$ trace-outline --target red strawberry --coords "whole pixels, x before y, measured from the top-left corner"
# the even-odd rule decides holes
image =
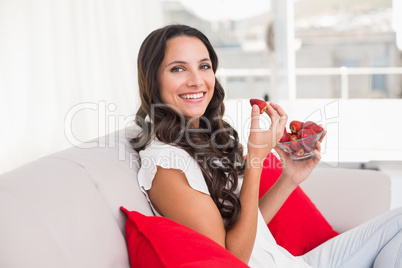
[[[315,131],[317,133],[321,132],[322,130],[323,132],[323,128],[317,124],[311,121],[307,121],[303,123],[303,129],[311,129]]]
[[[260,114],[264,113],[267,107],[267,103],[265,101],[258,99],[250,99],[250,102],[251,106],[256,105],[258,106],[260,110]]]
[[[290,144],[290,148],[292,152],[292,156],[293,155],[297,157],[300,157],[304,155],[305,154],[305,150],[304,149],[299,142],[293,142]]]
[[[303,139],[311,136],[316,134],[316,132],[312,129],[302,129],[297,132],[297,136],[299,139]]]
[[[287,132],[285,127],[283,135],[279,142],[288,142],[290,138],[290,133]]]
[[[293,135],[290,135],[289,141],[295,141],[299,139],[296,134],[291,134]]]
[[[302,140],[301,139],[301,143],[303,147],[305,150],[305,152],[309,152],[313,151],[316,146],[316,138],[312,136],[306,138]]]
[[[317,142],[313,139],[311,140],[307,139],[307,141],[303,141],[302,143],[305,152],[308,153],[309,153],[314,150],[316,143]]]
[[[295,120],[289,123],[291,124],[289,126],[292,134],[297,134],[297,133],[301,128],[302,130],[303,123],[299,121]]]

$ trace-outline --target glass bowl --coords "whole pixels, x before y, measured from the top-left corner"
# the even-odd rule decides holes
[[[296,161],[300,161],[307,160],[314,157],[315,156],[314,151],[316,147],[316,143],[320,138],[325,130],[322,130],[322,131],[311,136],[301,139],[293,141],[278,143],[278,146],[290,154],[292,160]]]

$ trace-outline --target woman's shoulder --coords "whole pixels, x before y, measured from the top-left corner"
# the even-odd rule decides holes
[[[201,192],[209,194],[208,188],[203,177],[202,172],[196,160],[189,155],[186,151],[176,146],[164,143],[154,139],[144,150],[140,152],[141,165],[139,175],[140,182],[143,180],[147,181],[148,183],[152,181],[157,171],[157,166],[167,169],[175,169],[179,170],[185,174],[191,187]],[[147,190],[152,185],[148,185]]]
[[[167,155],[175,154],[184,155],[182,156],[190,157],[190,155],[183,149],[179,147],[172,144],[168,144],[163,142],[156,139],[155,139],[150,142],[150,143],[144,150],[140,151],[140,156],[141,158],[145,156],[157,156],[164,155],[169,154]]]
[[[177,146],[165,143],[158,140],[153,140],[147,147],[147,148],[140,152],[141,166],[151,165],[155,165],[159,166],[163,168],[168,168],[179,169],[183,171],[187,171],[190,170],[197,173],[199,172],[199,167],[196,160],[192,157],[183,149]]]

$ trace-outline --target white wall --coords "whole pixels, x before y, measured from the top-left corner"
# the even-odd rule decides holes
[[[46,0],[0,0],[0,139],[1,143],[0,156],[0,173],[4,172],[37,158],[62,149],[121,127],[136,110],[138,103],[137,90],[136,57],[141,42],[150,31],[162,25],[162,14],[159,0],[136,1],[128,0],[62,0],[58,1]]]

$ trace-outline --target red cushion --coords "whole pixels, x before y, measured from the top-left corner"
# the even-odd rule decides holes
[[[297,187],[271,221],[268,226],[277,243],[289,251],[292,255],[297,256],[302,255],[331,238],[339,234],[333,230],[333,229],[309,198],[300,187]],[[260,198],[274,184],[282,172],[281,164],[276,156],[270,153],[265,160],[260,183]]]
[[[148,268],[171,267],[198,267],[207,268],[236,267],[243,268],[248,266],[230,252],[213,241],[204,235],[200,234],[185,226],[163,217],[149,216],[145,216],[135,211],[129,211],[123,207],[120,209],[127,215],[126,228],[126,237],[131,267],[139,268],[144,267]]]

